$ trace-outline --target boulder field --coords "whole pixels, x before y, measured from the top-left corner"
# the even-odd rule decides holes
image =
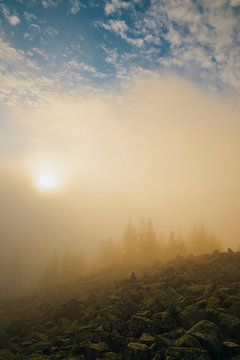
[[[136,269],[136,278],[131,278],[131,273],[123,275],[120,271],[112,270],[105,274],[96,274],[83,279],[23,298],[0,303],[0,360],[91,360],[100,359],[119,360],[209,360],[240,359],[240,252],[215,252],[209,255],[179,257],[164,265],[156,264],[143,270]]]

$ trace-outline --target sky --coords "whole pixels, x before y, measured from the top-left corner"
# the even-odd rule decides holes
[[[194,223],[202,221],[227,245],[237,247],[240,242],[240,160],[240,0],[135,0],[89,1],[69,0],[0,0],[0,204],[1,254],[6,261],[21,250],[34,265],[55,248],[73,246],[96,250],[98,240],[103,237],[119,238],[130,215],[137,221],[142,217],[152,218],[157,230],[166,234],[175,227],[186,234]]]
[[[47,97],[57,91],[79,92],[96,91],[117,87],[137,74],[148,71],[161,72],[173,72],[213,90],[227,91],[239,97],[240,49],[240,0],[234,0],[150,0],[135,0],[131,1],[115,0],[110,1],[48,0],[14,0],[8,1],[0,0],[0,56],[1,104],[15,106],[23,103],[30,104],[43,101]]]

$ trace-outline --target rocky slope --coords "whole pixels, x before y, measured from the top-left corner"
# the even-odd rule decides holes
[[[0,304],[0,360],[39,360],[50,359],[54,360],[101,359],[135,359],[142,360],[155,359],[178,360],[240,359],[240,253],[234,253],[230,250],[226,253],[213,252],[213,254],[195,257],[179,258],[163,266],[154,266],[145,273],[137,273],[137,280],[127,278],[116,281],[113,276],[99,275],[60,287],[50,291],[20,300],[11,301]]]

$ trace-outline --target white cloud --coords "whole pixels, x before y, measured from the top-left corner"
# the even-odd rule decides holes
[[[58,30],[55,28],[50,26],[45,29],[44,30],[44,34],[48,36],[54,36],[58,34]]]
[[[124,35],[124,39],[127,40],[125,41],[131,45],[138,47],[140,47],[144,46],[144,40],[139,38],[132,38],[125,36]]]
[[[240,6],[240,0],[230,0],[230,5],[234,7],[239,6]]]
[[[81,4],[79,0],[69,0],[71,6],[69,12],[74,15],[75,15],[79,12],[81,8]]]
[[[106,15],[109,15],[119,11],[119,10],[126,9],[128,8],[130,4],[127,2],[120,0],[112,0],[112,1],[105,4],[105,11]]]
[[[24,39],[31,41],[33,41],[33,36],[29,33],[24,33],[23,36]]]
[[[43,49],[34,47],[34,48],[31,49],[34,53],[39,55],[45,59],[46,60],[50,59],[49,58],[49,57],[45,51]]]
[[[131,30],[128,26],[125,21],[121,20],[110,20],[106,23],[102,23],[101,26],[107,30],[109,30],[120,36],[123,39],[129,44],[133,46],[140,47],[142,47],[144,44],[144,40],[140,38],[133,38],[128,35],[127,36],[127,32]]]
[[[42,0],[42,3],[43,7],[47,8],[52,7],[56,7],[54,8],[58,7],[59,3],[59,0]]]
[[[107,30],[113,31],[113,32],[122,37],[123,37],[125,33],[128,29],[128,26],[124,20],[111,20],[108,22],[101,25]]]
[[[146,42],[152,44],[158,45],[160,44],[160,40],[159,37],[153,35],[149,33],[150,34],[145,35],[144,40]]]
[[[18,14],[11,14],[7,8],[7,7],[2,4],[0,4],[0,6],[2,10],[2,12],[5,17],[11,26],[18,26],[16,25],[20,24],[21,20],[20,19],[17,15]]]
[[[104,46],[102,46],[102,50],[105,52],[106,56],[105,61],[115,66],[117,66],[119,63],[119,54],[117,50],[118,49],[109,49]]]
[[[80,62],[80,63],[75,60],[70,60],[72,61],[69,61],[66,65],[68,68],[76,70],[81,70],[93,73],[97,72],[96,71],[96,69],[92,66],[89,65],[82,62]]]
[[[28,25],[28,29],[29,31],[24,33],[23,36],[24,39],[30,41],[34,41],[36,38],[37,37],[42,33],[42,30],[40,26],[34,23],[30,23],[32,24]]]
[[[46,92],[51,86],[51,79],[48,79],[43,76],[37,76],[36,73],[39,69],[35,62],[28,57],[24,51],[15,49],[7,42],[0,39],[0,81],[1,85],[0,90],[0,101],[4,103],[7,106],[13,107],[28,103],[34,104],[38,100],[42,98],[44,88]],[[8,70],[10,66],[11,71]]]
[[[203,0],[203,6],[205,6],[205,11],[200,11],[197,3],[190,0],[185,0],[182,2],[178,0],[152,0],[150,5],[146,12],[141,16],[136,16],[130,31],[127,32],[128,36],[132,34],[139,38],[144,39],[146,46],[161,45],[154,49],[159,51],[158,58],[155,51],[147,56],[147,49],[144,48],[144,52],[138,52],[138,55],[148,59],[150,63],[154,64],[157,58],[161,65],[175,71],[181,69],[186,76],[193,76],[194,79],[201,82],[215,84],[216,87],[223,87],[239,92],[240,90],[240,73],[238,65],[240,61],[240,48],[237,43],[239,31],[239,14],[232,7],[240,4],[240,0]],[[169,45],[169,49],[165,47],[166,40]]]
[[[30,24],[30,26],[29,27],[31,32],[36,33],[40,33],[41,31],[41,29],[39,25],[35,24]]]
[[[86,72],[92,75],[97,78],[104,78],[106,75],[104,73],[100,72],[94,67],[90,65],[83,62],[79,62],[75,60],[71,60],[66,63],[66,68],[70,70],[70,71],[85,72]]]
[[[203,0],[203,5],[209,8],[216,8],[224,6],[228,3],[229,0]]]
[[[30,21],[36,20],[37,18],[37,16],[33,14],[26,11],[25,10],[24,15],[25,20]]]
[[[39,73],[40,68],[37,64],[35,55],[40,56],[49,61],[49,54],[43,49],[36,46],[25,52],[12,47],[10,43],[4,41],[0,39],[0,103],[7,107],[15,108],[27,105],[36,106],[46,102],[49,96],[53,96],[57,92],[72,94],[80,93],[84,89],[85,94],[86,93],[94,90],[90,85],[89,78],[101,79],[107,75],[94,67],[86,63],[73,60],[66,63],[57,71],[47,77]]]
[[[14,26],[18,25],[21,21],[19,17],[15,15],[12,15],[8,17],[7,20],[9,21],[10,25]]]
[[[5,42],[0,38],[0,59],[1,63],[5,62],[7,63],[11,62],[15,62],[21,60],[22,56],[15,48],[11,47],[9,43]]]
[[[171,45],[175,46],[176,45],[180,45],[182,41],[182,37],[180,33],[173,28],[174,27],[170,25],[169,28],[169,30],[167,34],[166,35],[166,39],[168,39],[171,44]]]

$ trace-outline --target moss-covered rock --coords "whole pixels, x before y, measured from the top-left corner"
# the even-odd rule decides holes
[[[208,352],[204,350],[191,348],[175,347],[170,347],[172,348],[168,348],[165,354],[165,359],[168,360],[210,360],[210,358]]]
[[[167,311],[163,311],[165,312],[160,312],[156,314],[153,315],[153,324],[155,329],[159,334],[176,329],[177,327],[176,321],[173,315]]]
[[[38,355],[32,355],[26,359],[31,360],[46,360],[50,358],[48,356]]]
[[[234,356],[240,355],[240,345],[233,342],[228,341],[224,341],[226,342],[223,342],[222,353],[221,355],[223,359],[229,359],[233,357]]]
[[[197,308],[197,306],[193,305],[192,305],[185,307],[185,308],[179,315],[180,323],[182,327],[189,328],[191,327],[198,322],[199,322],[204,319],[205,312],[202,310]]]
[[[186,332],[187,331],[183,328],[180,328],[173,330],[162,334],[162,336],[166,338],[171,341],[174,341],[178,339],[183,336]]]
[[[148,332],[148,331],[152,332],[153,327],[153,323],[149,318],[142,316],[133,316],[130,321],[129,324],[129,328],[134,334],[137,337],[142,336],[140,335],[144,332]]]
[[[22,350],[25,355],[29,355],[33,353],[43,354],[46,355],[50,355],[51,351],[51,345],[50,343],[40,342],[35,342],[35,343],[27,345],[24,346],[23,350]]]
[[[87,358],[90,360],[94,360],[98,357],[102,357],[104,353],[108,352],[110,350],[108,344],[104,343],[91,343],[87,345],[86,350]]]
[[[14,360],[14,354],[12,353],[8,350],[1,350],[0,353],[0,360]]]
[[[221,353],[222,348],[223,336],[221,331],[219,327],[214,323],[206,320],[202,320],[191,328],[188,332],[187,334],[189,334],[196,338],[200,343],[208,352],[210,356],[214,359],[218,359]]]
[[[183,335],[182,337],[175,341],[174,345],[177,347],[197,348],[203,349],[199,341],[193,336],[189,334],[185,335]]]
[[[140,343],[145,344],[149,346],[153,344],[154,342],[154,337],[152,335],[145,333],[143,333],[139,340]]]
[[[113,360],[120,360],[120,355],[116,353],[112,352],[108,352],[104,354],[104,359]]]
[[[222,329],[223,333],[227,335],[228,336],[233,337],[239,340],[240,340],[240,322],[239,318],[221,309],[216,309],[218,310],[212,309],[208,309],[206,313],[206,317],[210,320],[215,322]]]
[[[165,349],[173,345],[172,344],[172,343],[168,338],[158,335],[156,337],[155,335],[155,340],[154,345],[155,343],[155,349],[159,350],[161,349]]]
[[[139,343],[140,342],[132,342],[127,345],[127,348],[125,352],[125,355],[124,360],[126,357],[126,360],[148,360],[149,358],[149,349],[147,345]]]

